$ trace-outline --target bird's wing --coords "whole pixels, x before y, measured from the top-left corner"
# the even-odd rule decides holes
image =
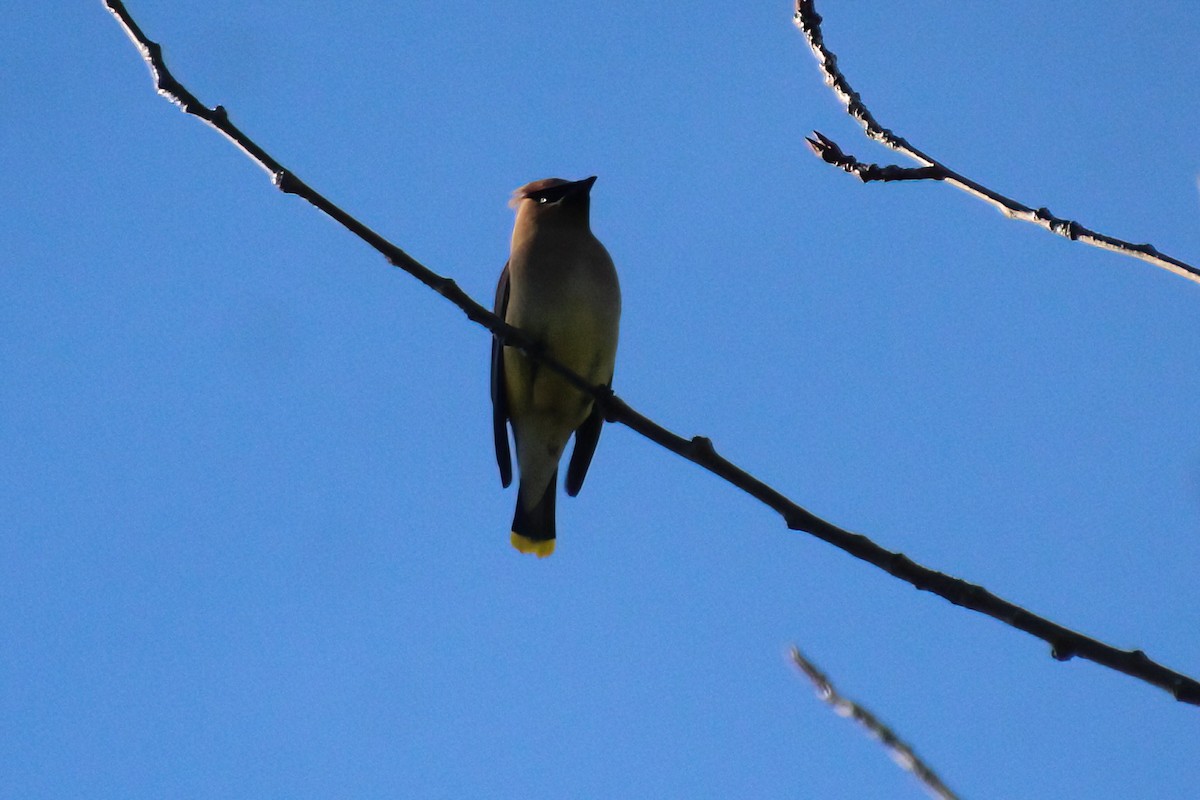
[[[498,338],[493,337],[491,355],[491,395],[493,410],[493,425],[496,457],[503,487],[507,488],[512,482],[512,463],[507,429],[508,409],[503,352],[503,346]],[[509,297],[509,270],[507,262],[500,277],[496,292],[494,311],[502,320],[506,318],[506,313]]]
[[[565,488],[569,496],[575,497],[581,489],[597,445],[605,418],[599,407],[594,403],[590,414],[575,432],[575,441],[566,477]],[[611,386],[612,375],[605,384]]]

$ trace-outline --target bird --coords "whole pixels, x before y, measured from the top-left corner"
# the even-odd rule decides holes
[[[516,212],[509,257],[497,285],[494,314],[530,336],[545,353],[593,385],[612,386],[622,300],[616,271],[609,253],[590,229],[590,193],[597,176],[576,181],[548,178],[530,182],[515,191],[509,204]],[[543,558],[553,553],[556,540],[555,505],[559,464],[569,437],[575,436],[565,482],[567,494],[575,497],[582,487],[604,423],[603,413],[590,396],[568,383],[566,379],[516,347],[506,346],[494,337],[491,354],[491,393],[496,456],[503,488],[510,486],[513,477],[507,425],[511,425],[520,481],[509,540],[516,550]]]

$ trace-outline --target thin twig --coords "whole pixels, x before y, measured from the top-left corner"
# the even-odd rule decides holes
[[[863,182],[884,181],[939,180],[954,186],[990,204],[1011,219],[1026,221],[1065,238],[1139,259],[1200,283],[1200,269],[1159,251],[1151,244],[1137,244],[1096,232],[1074,221],[1056,216],[1044,207],[1036,209],[1004,196],[952,170],[912,145],[905,139],[880,125],[838,68],[836,55],[825,46],[821,26],[822,19],[815,9],[815,0],[796,0],[795,23],[803,33],[818,62],[826,84],[832,89],[851,117],[860,123],[868,137],[924,165],[919,169],[863,163],[843,152],[835,142],[817,131],[807,140],[811,149],[823,160],[859,177]]]
[[[462,291],[453,280],[436,274],[326,199],[278,163],[230,122],[223,107],[207,108],[173,78],[166,66],[159,46],[145,37],[119,0],[103,0],[141,52],[155,78],[158,91],[187,112],[206,121],[272,175],[275,185],[286,193],[295,194],[333,218],[387,258],[390,263],[407,272],[460,308],[469,319],[484,327],[506,345],[517,347],[549,366],[601,406],[608,422],[619,422],[652,441],[715,474],[778,512],[791,530],[804,531],[925,591],[932,592],[960,606],[981,612],[1052,644],[1052,656],[1060,661],[1079,656],[1162,688],[1182,702],[1200,705],[1200,682],[1148,659],[1142,651],[1123,651],[1048,621],[994,595],[983,588],[914,563],[904,555],[884,549],[865,536],[847,531],[819,518],[720,455],[706,437],[683,438],[637,412],[606,387],[592,385],[543,352],[531,337],[501,320]]]
[[[826,675],[802,654],[794,645],[789,654],[794,664],[812,683],[819,698],[828,704],[839,716],[851,718],[882,744],[897,764],[914,775],[931,795],[942,800],[957,800],[957,796],[947,787],[933,769],[917,756],[911,747],[897,736],[894,731],[863,706],[839,694]]]

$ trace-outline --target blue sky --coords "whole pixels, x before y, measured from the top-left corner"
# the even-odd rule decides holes
[[[549,560],[520,557],[507,544],[514,493],[501,491],[490,447],[486,333],[307,205],[274,191],[262,173],[219,136],[156,96],[138,54],[99,2],[32,4],[0,30],[0,210],[0,797],[921,797],[920,789],[870,741],[819,703],[785,659],[795,643],[971,797],[1195,797],[1200,712],[1144,684],[1084,662],[1054,663],[1040,641],[922,593],[802,534],[721,481],[618,426],[607,426],[583,493],[559,503],[559,551]],[[1054,238],[941,185],[862,185],[811,157],[802,136],[817,128],[863,158],[893,159],[864,140],[824,86],[786,3],[463,3],[131,2],[129,7],[183,82],[332,200],[486,303],[507,253],[510,190],[534,178],[596,175],[592,225],[619,265],[625,304],[615,389],[636,408],[684,435],[707,434],[726,455],[822,516],[1071,627],[1200,674],[1200,421],[1200,355],[1193,343],[1200,286],[1138,262]],[[1070,1],[1045,9],[962,2],[867,3],[821,3],[829,46],[879,119],[954,168],[1026,202],[1197,263],[1200,6]]]

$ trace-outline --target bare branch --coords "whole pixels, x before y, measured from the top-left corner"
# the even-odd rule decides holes
[[[914,167],[903,167],[896,165],[883,166],[861,162],[854,156],[844,153],[838,144],[818,131],[813,131],[813,137],[805,137],[811,151],[824,161],[854,175],[864,182],[877,182],[935,180],[943,180],[946,176],[945,170],[936,166]]]
[[[1145,261],[1193,281],[1200,282],[1200,269],[1159,251],[1152,244],[1136,244],[1094,231],[1074,221],[1056,216],[1044,207],[1036,209],[1004,196],[952,170],[912,145],[905,139],[880,125],[838,68],[836,55],[825,46],[821,27],[822,19],[815,9],[815,0],[796,0],[795,23],[804,34],[828,85],[846,108],[849,115],[861,124],[868,138],[878,142],[924,165],[921,169],[860,163],[854,156],[844,153],[836,143],[816,131],[808,141],[812,150],[825,161],[855,175],[865,182],[907,180],[939,180],[954,186],[993,206],[1008,218],[1032,223],[1060,236]]]
[[[871,736],[881,742],[897,764],[914,775],[932,796],[941,800],[957,800],[957,796],[946,786],[932,768],[919,758],[910,746],[902,740],[870,711],[859,704],[839,694],[826,675],[802,654],[794,645],[790,652],[790,657],[794,664],[812,683],[819,698],[825,702],[840,716],[850,718],[859,724]]]
[[[390,263],[412,275],[461,309],[470,320],[484,327],[506,345],[517,347],[550,367],[598,403],[609,422],[619,422],[661,446],[710,471],[778,512],[791,530],[804,531],[923,590],[935,593],[957,605],[978,611],[1051,643],[1053,656],[1060,661],[1079,656],[1167,690],[1179,701],[1200,705],[1200,682],[1149,660],[1142,651],[1123,651],[1065,628],[999,598],[983,588],[918,565],[903,555],[884,549],[866,537],[842,529],[818,517],[719,455],[707,437],[683,438],[640,414],[606,387],[592,385],[547,355],[529,335],[507,324],[463,292],[454,281],[433,272],[322,196],[278,163],[230,122],[223,107],[207,108],[171,76],[158,45],[147,39],[131,18],[120,0],[103,0],[141,52],[155,78],[159,92],[187,112],[205,120],[272,175],[275,185],[286,193],[295,194],[331,217],[387,258]]]

